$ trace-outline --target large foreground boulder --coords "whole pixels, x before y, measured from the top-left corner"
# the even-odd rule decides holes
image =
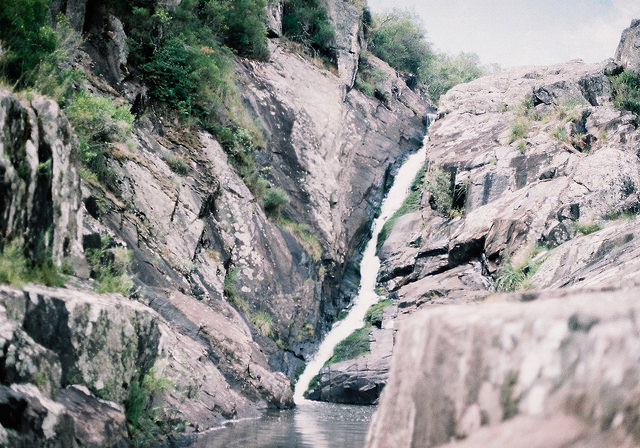
[[[640,407],[640,341],[638,320],[640,288],[595,292],[529,292],[507,298],[533,300],[529,302],[498,301],[479,305],[458,305],[425,310],[414,315],[401,329],[392,364],[390,380],[382,395],[380,407],[374,416],[367,443],[367,447],[426,447],[442,445],[455,438],[469,437],[486,425],[507,447],[523,437],[523,432],[510,430],[515,426],[532,428],[530,417],[537,419],[536,434],[542,441],[534,446],[595,446],[576,444],[589,434],[604,440],[600,446],[618,446],[623,442],[632,446],[640,441],[639,411]],[[484,430],[463,446],[499,446],[482,444]],[[571,423],[557,428],[557,418],[568,418]],[[517,421],[504,423],[518,416],[525,417]]]

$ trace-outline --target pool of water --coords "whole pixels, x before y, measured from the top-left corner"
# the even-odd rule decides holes
[[[261,419],[240,421],[202,435],[191,447],[196,448],[215,448],[219,447],[238,448],[363,448],[367,432],[375,406],[356,406],[304,401],[293,410],[279,411],[268,411]]]

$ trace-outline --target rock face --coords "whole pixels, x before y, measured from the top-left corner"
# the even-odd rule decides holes
[[[630,27],[623,32],[622,38],[616,51],[615,57],[616,61],[619,61],[625,69],[639,73],[640,73],[640,20],[637,19],[632,21]]]
[[[370,353],[357,358],[355,361],[349,360],[329,365],[320,370],[317,387],[309,392],[308,399],[338,403],[368,405],[377,404],[381,393],[387,382],[390,368],[391,356],[395,340],[396,329],[386,328],[379,329],[374,327],[370,331]],[[391,319],[387,318],[387,322]]]
[[[371,426],[367,442],[367,447],[386,447],[435,446],[447,443],[450,439],[470,436],[483,426],[503,425],[507,431],[517,423],[502,423],[516,416],[536,417],[540,426],[537,444],[528,446],[584,446],[579,443],[594,428],[609,432],[629,447],[638,444],[638,416],[640,372],[638,368],[640,342],[637,321],[639,288],[631,288],[615,292],[571,293],[538,292],[528,297],[531,303],[497,302],[473,306],[452,306],[422,311],[414,316],[401,330],[392,364],[391,377]],[[557,426],[554,421],[566,414],[574,416],[580,423]],[[523,437],[521,432],[506,438],[498,426],[494,432],[508,444]],[[464,446],[483,446],[480,435],[472,438]]]
[[[145,109],[145,89],[126,65],[127,48],[123,25],[104,2],[56,2],[52,11],[67,11],[75,29],[84,31],[84,44],[74,59],[74,68],[85,69],[87,91],[109,96],[118,104],[136,101],[137,121],[127,144],[114,144],[107,164],[115,180],[106,187],[78,179],[78,150],[66,121],[54,103],[37,97],[28,104],[3,92],[0,96],[0,204],[2,239],[26,238],[26,248],[37,247],[37,237],[46,236],[58,265],[68,256],[82,257],[82,250],[99,248],[104,238],[131,252],[134,289],[129,300],[116,295],[99,296],[91,291],[92,279],[69,278],[78,288],[52,289],[28,286],[21,290],[0,289],[2,364],[1,384],[14,389],[15,384],[36,383],[37,390],[15,390],[44,418],[26,426],[5,426],[9,431],[37,432],[38,443],[57,445],[58,429],[45,438],[40,430],[49,420],[39,406],[51,409],[79,445],[110,444],[93,440],[121,439],[124,426],[122,408],[134,385],[149,375],[172,383],[155,406],[164,421],[188,423],[194,431],[208,429],[228,419],[258,416],[261,409],[293,407],[290,383],[340,309],[348,303],[356,289],[356,261],[385,188],[403,157],[421,144],[429,101],[381,61],[376,62],[389,79],[382,88],[383,102],[352,89],[360,50],[362,8],[342,2],[326,2],[335,29],[338,73],[292,51],[278,38],[270,42],[271,62],[235,60],[242,98],[266,137],[264,146],[256,149],[257,167],[267,174],[270,186],[282,188],[291,199],[284,212],[290,223],[269,219],[220,144],[210,134],[185,128],[178,122]],[[281,2],[269,4],[271,36],[281,34]],[[97,397],[108,399],[115,413],[101,421],[90,408],[102,409]],[[180,160],[188,169],[187,177],[171,171],[170,160]],[[15,444],[32,442],[27,434]],[[162,2],[170,9],[177,2]]]
[[[638,248],[635,217],[640,207],[638,192],[640,174],[638,116],[614,109],[611,102],[610,76],[620,73],[615,63],[587,64],[578,61],[551,67],[527,67],[512,69],[457,86],[441,98],[438,120],[429,128],[425,180],[420,209],[399,218],[379,251],[382,265],[378,280],[398,307],[397,327],[417,309],[438,305],[472,303],[484,300],[495,290],[569,288],[575,291],[597,288],[633,287],[640,284],[636,260]],[[635,26],[623,36],[621,48],[628,47]],[[450,199],[449,209],[444,212],[437,204],[444,196]],[[362,358],[342,368],[353,372]],[[354,373],[348,381],[357,384],[360,374]],[[444,181],[434,182],[438,173]]]
[[[0,90],[0,237],[5,241],[17,240],[23,242],[26,256],[35,256],[37,252],[50,251],[54,262],[59,265],[65,257],[81,255],[80,237],[81,221],[80,181],[77,166],[79,155],[71,128],[55,102],[37,96],[28,103],[20,101],[7,90]]]

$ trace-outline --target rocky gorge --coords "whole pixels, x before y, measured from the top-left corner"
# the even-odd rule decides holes
[[[333,33],[329,53],[305,52],[282,31],[288,2],[270,1],[265,5],[268,59],[233,56],[232,70],[241,112],[250,118],[246,129],[234,129],[234,144],[215,126],[186,125],[184,118],[162,109],[149,81],[131,61],[132,33],[116,2],[76,1],[52,2],[51,19],[61,12],[82,40],[69,64],[84,75],[78,87],[133,112],[131,132],[108,149],[108,185],[86,172],[86,146],[66,116],[77,112],[37,93],[0,90],[0,233],[3,248],[38,260],[46,254],[67,280],[0,286],[0,446],[121,446],[156,443],[158,433],[186,441],[227,421],[258,417],[268,408],[293,408],[292,386],[326,332],[358,292],[360,258],[382,199],[404,158],[424,143],[427,155],[423,174],[416,178],[410,203],[396,215],[378,240],[378,293],[386,299],[368,319],[367,353],[323,367],[308,397],[340,403],[379,404],[368,437],[367,446],[513,446],[524,431],[532,436],[525,446],[636,446],[638,442],[637,246],[640,176],[638,115],[616,105],[620,73],[639,71],[640,21],[626,30],[615,58],[595,65],[574,61],[557,66],[508,69],[452,88],[435,107],[416,79],[366,52],[367,9],[357,2],[322,0]],[[159,28],[185,1],[152,1]],[[373,93],[356,87],[366,53],[366,67],[377,78]],[[125,291],[102,293],[99,279],[105,269]],[[253,146],[246,143],[252,127],[261,136]],[[269,191],[280,202],[266,202]],[[203,45],[202,54],[216,53]]]
[[[596,65],[575,61],[551,67],[525,67],[504,71],[455,87],[439,100],[439,119],[430,127],[424,183],[419,207],[397,218],[387,239],[378,246],[382,265],[378,285],[392,298],[379,328],[370,329],[371,353],[326,368],[320,373],[317,394],[363,402],[380,402],[365,446],[638,446],[636,314],[638,277],[636,231],[639,134],[637,115],[616,107],[617,77],[624,71],[637,71],[639,23],[636,19],[624,33],[614,59]],[[378,335],[386,329],[396,339],[390,344]]]
[[[86,173],[80,163],[81,143],[57,103],[39,95],[0,91],[1,236],[5,247],[16,240],[35,254],[44,247],[54,263],[69,273],[64,287],[25,286],[2,287],[0,437],[1,446],[124,446],[129,438],[131,413],[154,409],[151,418],[163,432],[189,437],[228,420],[259,416],[263,409],[293,407],[291,383],[340,309],[345,308],[357,287],[356,263],[378,205],[402,158],[421,145],[430,103],[425,94],[382,61],[369,58],[385,76],[375,99],[353,88],[362,42],[362,6],[327,1],[328,18],[336,31],[333,69],[298,52],[281,34],[282,2],[268,4],[269,60],[263,62],[236,57],[233,68],[244,105],[265,138],[255,155],[257,169],[267,173],[270,185],[288,196],[279,220],[269,216],[241,176],[226,147],[210,132],[182,126],[177,118],[156,111],[140,78],[129,74],[127,31],[109,5],[83,1],[56,3],[52,12],[66,13],[70,27],[83,34],[83,43],[74,54],[73,67],[84,73],[83,90],[136,110],[138,115],[126,141],[114,144],[106,162],[111,177],[108,189]],[[126,275],[117,278],[129,296],[96,293],[100,263],[112,270],[121,264],[132,273],[130,289]]]

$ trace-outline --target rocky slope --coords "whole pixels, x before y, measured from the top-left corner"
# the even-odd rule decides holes
[[[108,162],[115,179],[108,189],[78,175],[78,149],[71,127],[53,102],[40,98],[18,98],[4,90],[0,99],[1,230],[4,241],[47,235],[55,262],[71,259],[76,277],[67,280],[73,287],[57,289],[5,289],[0,293],[3,357],[3,402],[22,417],[0,422],[7,431],[0,435],[11,444],[47,443],[51,446],[91,445],[86,437],[104,437],[97,445],[116,446],[125,434],[123,408],[133,384],[150,375],[166,384],[158,394],[162,420],[170,424],[186,423],[190,431],[207,429],[227,419],[254,416],[264,407],[292,407],[290,383],[339,309],[349,302],[357,281],[355,264],[384,189],[404,155],[421,144],[429,101],[380,60],[386,78],[382,102],[351,89],[357,66],[363,9],[353,4],[326,2],[336,29],[337,73],[294,52],[286,41],[275,37],[269,44],[272,58],[267,63],[236,59],[236,71],[245,105],[265,135],[265,144],[255,155],[260,168],[268,171],[271,186],[282,188],[291,199],[284,212],[292,224],[271,221],[228,159],[228,155],[211,135],[186,128],[149,108],[144,86],[127,72],[125,33],[118,18],[83,1],[60,4],[74,28],[85,31],[85,43],[74,62],[87,73],[86,90],[111,97],[120,104],[133,104],[140,116],[126,144],[117,144]],[[82,250],[101,249],[106,239],[110,250],[130,250],[135,291],[132,298],[95,295]],[[90,423],[103,426],[93,434],[83,434],[82,410],[103,407],[112,420]],[[279,1],[269,4],[272,35],[278,36]],[[186,167],[186,175],[177,175],[168,164],[178,158]],[[295,231],[294,224],[305,224],[313,243]],[[47,315],[50,321],[41,329],[37,324]],[[45,422],[57,422],[43,433]],[[26,382],[37,384],[37,388],[17,385]],[[51,371],[50,377],[41,378],[40,371]],[[75,433],[75,443],[64,439]]]
[[[400,218],[380,252],[384,265],[379,279],[400,308],[396,325],[401,328],[393,359],[390,379],[369,434],[367,446],[436,446],[467,437],[461,446],[522,446],[521,430],[527,433],[526,446],[638,446],[636,317],[639,278],[637,229],[640,136],[638,116],[612,107],[612,79],[625,68],[633,71],[638,48],[629,41],[637,38],[640,24],[636,20],[624,35],[615,61],[593,64],[573,62],[557,66],[514,69],[453,88],[440,102],[440,118],[429,130],[426,183],[420,211]],[[453,210],[441,209],[442,185],[453,199]],[[445,173],[445,181],[436,189],[434,180],[436,172]],[[519,291],[501,295],[497,291]]]
[[[638,190],[640,179],[638,116],[615,108],[612,103],[612,80],[625,68],[634,70],[639,26],[637,22],[624,34],[617,55],[618,62],[608,61],[598,64],[587,64],[577,61],[550,67],[524,67],[505,71],[454,88],[441,99],[438,119],[429,129],[425,181],[419,210],[399,217],[378,253],[383,265],[379,275],[380,286],[392,297],[399,316],[385,325],[397,329],[415,310],[436,305],[482,301],[497,291],[520,289],[554,290],[560,288],[575,290],[632,287],[640,281],[636,255],[638,249],[636,216],[640,205]],[[357,384],[366,400],[376,402],[367,385],[373,382],[382,390],[387,355],[359,370],[366,358],[343,363],[341,371],[354,373],[337,377],[324,370],[324,379],[338,378],[330,382],[320,381],[320,389],[331,390],[333,395],[358,396]],[[448,199],[448,208],[440,205]]]

